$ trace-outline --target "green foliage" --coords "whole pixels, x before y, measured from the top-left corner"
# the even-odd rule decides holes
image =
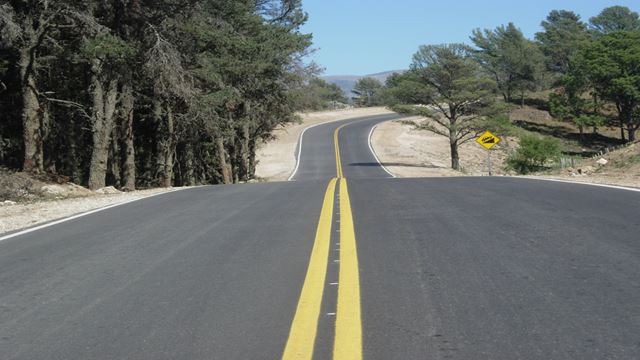
[[[319,78],[314,77],[304,86],[298,89],[292,91],[293,100],[297,110],[322,110],[329,109],[340,106],[347,103],[348,100],[341,88],[335,84],[331,84]]]
[[[114,110],[114,118],[102,122],[116,127],[99,129],[115,142],[108,156],[108,185],[121,186],[120,178],[127,174],[119,166],[128,161],[127,152],[135,154],[135,173],[138,186],[157,184],[162,176],[175,184],[213,183],[247,180],[253,176],[255,169],[255,152],[260,141],[270,138],[274,129],[295,119],[295,93],[302,88],[310,68],[302,62],[311,44],[311,35],[302,33],[300,27],[308,19],[299,0],[271,0],[249,1],[223,0],[99,1],[60,0],[56,1],[0,1],[0,135],[0,162],[11,161],[11,167],[20,168],[20,162],[13,161],[23,152],[20,91],[21,87],[18,59],[28,45],[35,44],[33,66],[29,67],[43,115],[39,132],[43,136],[31,142],[44,144],[44,163],[59,174],[71,176],[75,182],[86,183],[97,132],[93,128],[96,116],[105,117]],[[118,92],[115,107],[101,112],[109,90],[112,99],[116,87]],[[322,96],[342,100],[330,85]]]
[[[635,139],[635,132],[640,126],[640,118],[638,114],[640,106],[640,58],[640,32],[628,32],[620,31],[602,35],[596,40],[583,47],[580,51],[570,74],[576,78],[582,78],[591,87],[598,98],[613,102],[618,109],[621,124],[627,126],[630,141]]]
[[[526,135],[521,138],[519,147],[507,160],[507,169],[515,171],[520,174],[526,174],[544,169],[550,161],[558,159],[561,154],[560,147],[560,143],[557,139],[546,137],[541,137],[533,135]]]
[[[413,71],[409,71],[402,74],[396,74],[388,78],[384,90],[384,95],[383,100],[385,105],[392,107],[392,108],[402,104],[428,104],[432,95],[432,91],[420,78],[417,72]]]
[[[575,121],[576,125],[578,125],[581,129],[587,127],[592,127],[596,128],[604,125],[606,121],[606,120],[603,116],[597,115],[588,115],[584,114],[586,115],[581,115],[576,118]]]
[[[458,150],[459,145],[476,137],[488,119],[503,111],[495,103],[495,82],[481,72],[468,47],[462,44],[450,44],[440,45],[421,46],[414,57],[410,72],[394,77],[389,83],[392,87],[388,90],[392,97],[392,109],[400,113],[427,117],[431,120],[421,124],[418,128],[448,137],[451,145],[452,169],[460,169]]]
[[[487,117],[479,121],[479,129],[484,129],[490,131],[495,134],[499,136],[516,136],[518,133],[518,129],[510,120],[508,115],[504,114],[498,114],[498,115]]]
[[[414,56],[411,71],[407,76],[408,85],[418,90],[405,100],[415,100],[415,103],[432,106],[439,109],[442,115],[457,118],[467,116],[480,115],[496,102],[493,98],[495,83],[491,78],[481,75],[477,64],[472,57],[470,50],[467,46],[460,44],[449,44],[451,45],[422,46]],[[448,104],[448,109],[442,108],[442,104]],[[410,91],[405,90],[405,94],[409,95]]]
[[[81,49],[82,54],[88,59],[95,59],[108,60],[114,62],[126,62],[132,60],[136,53],[136,48],[119,37],[108,33],[103,33],[87,41]]]
[[[381,82],[373,78],[366,77],[358,80],[354,87],[353,92],[356,96],[355,102],[359,106],[365,106],[363,107],[380,105],[381,102],[378,96],[383,86]]]
[[[535,38],[540,44],[542,50],[546,57],[547,68],[551,71],[563,74],[568,73],[571,60],[573,59],[581,43],[590,39],[586,24],[580,20],[580,16],[571,11],[561,10],[553,10],[541,24],[545,32],[536,33]]]
[[[475,57],[485,70],[495,78],[499,89],[506,101],[513,101],[513,94],[519,94],[524,98],[524,92],[535,90],[540,80],[544,65],[544,56],[536,44],[525,38],[521,31],[514,24],[510,23],[506,26],[500,26],[493,30],[486,29],[482,31],[478,29],[474,30],[470,40],[476,45]]]
[[[604,9],[599,15],[591,18],[590,21],[590,26],[592,30],[598,34],[605,34],[620,31],[640,31],[640,19],[638,13],[632,11],[628,8],[623,6],[613,6]]]

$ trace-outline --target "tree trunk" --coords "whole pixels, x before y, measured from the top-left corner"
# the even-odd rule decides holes
[[[634,142],[636,139],[636,131],[637,129],[631,121],[627,124],[628,137],[629,141],[630,142]]]
[[[231,172],[226,160],[226,151],[224,145],[223,137],[219,136],[216,138],[217,152],[219,157],[219,161],[224,184],[231,184],[233,181],[231,176]]]
[[[633,106],[630,104],[622,104],[618,106],[619,112],[620,123],[621,135],[623,142],[624,140],[624,129],[626,125],[628,135],[628,141],[630,142],[635,141],[635,128],[633,122]]]
[[[175,145],[174,137],[175,137],[173,112],[171,108],[168,104],[166,108],[165,127],[165,137],[163,142],[164,160],[162,177],[164,181],[161,185],[166,188],[170,187],[172,186],[174,161]]]
[[[158,186],[165,187],[171,187],[173,178],[174,140],[174,120],[171,107],[167,104],[166,108],[163,109],[162,101],[156,97],[154,100],[154,116],[157,126],[156,130],[158,139],[156,151],[156,162],[157,166],[156,175]]]
[[[105,186],[110,139],[112,131],[118,91],[118,84],[117,80],[110,80],[105,84],[107,85],[106,92],[103,84],[99,76],[100,66],[99,60],[94,60],[92,64],[93,76],[92,75],[93,108],[92,112],[93,122],[93,145],[90,168],[89,181],[88,185],[90,189],[95,190]]]
[[[135,154],[133,129],[134,109],[134,99],[132,87],[128,84],[122,86],[121,100],[122,120],[124,143],[124,151],[125,157],[122,170],[123,178],[123,189],[127,191],[131,191],[135,190],[136,171],[135,164]]]
[[[110,152],[109,157],[110,161],[108,162],[109,166],[109,172],[113,178],[113,185],[117,188],[121,188],[121,152],[120,143],[121,135],[122,119],[118,119],[118,116],[114,120],[114,125],[112,129]]]
[[[189,141],[185,145],[184,155],[185,157],[184,161],[185,163],[185,170],[183,180],[183,185],[190,186],[194,186],[196,182],[195,180],[194,169],[193,159],[194,159],[193,147]]]
[[[249,148],[250,153],[249,166],[250,166],[249,173],[249,178],[253,178],[255,177],[256,165],[256,142],[253,138],[250,142],[250,150]]]
[[[239,176],[242,181],[248,181],[250,176],[249,174],[250,170],[250,151],[249,144],[250,138],[249,125],[245,123],[242,128],[241,153],[241,167],[239,172]]]
[[[152,111],[155,128],[155,141],[153,174],[153,178],[157,186],[163,186],[164,182],[164,166],[166,161],[165,142],[165,126],[163,116],[163,108],[162,103],[159,97],[155,96],[152,101]]]
[[[584,126],[582,125],[578,125],[579,131],[580,141],[584,142]]]
[[[451,165],[452,169],[456,170],[460,170],[460,163],[458,149],[457,131],[454,129],[450,129],[449,132],[450,145],[451,159]]]
[[[23,105],[22,114],[24,154],[23,170],[27,172],[38,173],[43,171],[43,147],[41,130],[42,111],[40,103],[38,98],[34,70],[35,64],[32,55],[32,49],[28,48],[22,51],[20,55],[19,64],[21,77],[22,97]]]

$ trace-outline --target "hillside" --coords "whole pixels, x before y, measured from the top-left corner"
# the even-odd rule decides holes
[[[388,71],[372,74],[360,76],[356,75],[348,75],[326,76],[321,78],[330,83],[338,85],[345,93],[349,98],[352,94],[352,90],[359,79],[367,77],[375,78],[381,82],[384,83],[388,77],[395,73],[401,73],[406,70],[391,70],[393,71]]]

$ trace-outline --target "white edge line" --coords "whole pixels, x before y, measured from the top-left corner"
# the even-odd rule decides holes
[[[396,175],[389,171],[382,163],[378,157],[372,145],[372,139],[373,133],[379,124],[376,124],[376,125],[372,127],[368,136],[368,144],[369,148],[375,159],[377,161],[384,171],[388,173],[392,178],[396,178]]]
[[[640,189],[629,187],[620,186],[603,184],[584,182],[558,179],[547,178],[528,176],[529,177],[517,176],[508,176],[512,178],[522,179],[526,179],[543,181],[558,182],[572,184],[584,185],[591,186],[601,187],[614,189],[631,191],[636,192],[640,192]]]
[[[333,120],[330,121],[317,123],[304,128],[299,137],[297,145],[298,149],[298,153],[296,159],[296,165],[293,171],[289,177],[288,177],[287,181],[294,181],[293,178],[296,174],[298,170],[300,163],[300,159],[302,151],[303,137],[306,131],[317,126],[324,125],[331,123],[350,120],[354,120],[361,119],[364,121],[368,120],[371,117],[391,115],[395,113],[382,114],[349,118]],[[370,141],[373,130],[377,125],[373,127],[373,128],[369,135],[369,147],[374,156],[382,168],[391,176],[395,178],[396,176],[387,170],[382,164],[373,150]]]
[[[26,229],[21,231],[0,237],[0,242],[8,239],[16,237],[62,223],[86,216],[92,214],[123,205],[157,196],[175,192],[199,187],[201,186],[195,186],[193,187],[186,187],[150,195],[135,199],[128,200],[84,212],[60,219],[49,222],[45,224]]]
[[[302,142],[304,134],[307,130],[320,125],[327,124],[325,123],[317,123],[304,128],[299,137],[297,145],[298,149],[298,153],[296,159],[296,165],[293,171],[287,180],[288,181],[292,181],[293,178],[296,174],[298,170],[300,163],[300,159],[302,151],[302,146],[303,142]]]
[[[614,189],[631,191],[636,192],[640,192],[640,189],[630,187],[602,184],[585,182],[575,181],[556,179],[536,177],[511,176],[512,178],[525,179],[530,179],[544,181],[559,182],[563,183],[585,185],[608,188]],[[382,163],[379,159],[375,151],[372,146],[372,137],[373,133],[379,124],[374,125],[369,133],[368,142],[369,148],[373,155],[376,160],[385,171],[390,175],[395,178],[397,177],[387,169]]]
[[[571,184],[577,184],[624,190],[636,192],[640,192],[640,189],[620,186],[593,183],[546,178],[534,177],[511,176],[512,178],[525,179],[530,179],[544,181],[561,182]],[[298,171],[302,149],[303,139],[304,134],[307,130],[317,126],[327,124],[325,123],[318,123],[306,127],[301,133],[298,140],[298,154],[296,160],[296,165],[292,173],[288,179],[288,181],[292,181],[292,179]],[[384,171],[394,178],[398,178],[383,165],[372,146],[372,137],[373,133],[379,124],[377,124],[371,128],[368,138],[368,145],[371,152],[376,160]],[[1,242],[5,238],[0,238]]]

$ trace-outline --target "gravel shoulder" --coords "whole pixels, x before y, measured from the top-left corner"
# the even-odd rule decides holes
[[[90,196],[52,200],[45,200],[23,203],[17,203],[7,202],[0,206],[0,234],[18,230],[92,210],[107,206],[139,199],[166,192],[176,191],[179,188],[163,189],[154,189],[135,191],[124,193],[98,194]]]
[[[318,124],[366,116],[389,114],[394,113],[383,107],[373,107],[371,108],[362,108],[317,112],[299,114],[303,122],[296,124],[290,124],[274,132],[275,139],[266,143],[261,144],[256,154],[257,163],[256,172],[256,177],[264,181],[286,181],[294,169],[296,164],[296,149],[299,138],[304,129],[310,126]]]

